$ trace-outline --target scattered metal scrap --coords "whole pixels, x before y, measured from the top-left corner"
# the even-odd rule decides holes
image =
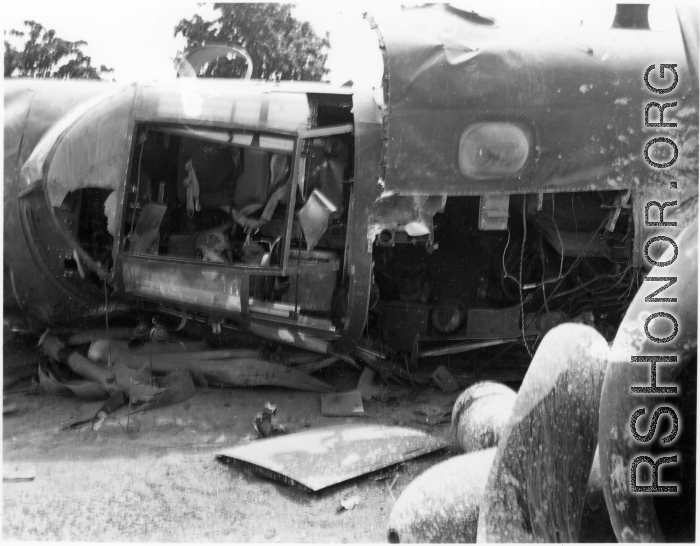
[[[11,369],[3,369],[3,389],[7,394],[7,389],[26,379],[33,377],[36,373],[36,366],[32,365],[25,365],[21,366],[18,366]],[[4,358],[7,358],[6,354]]]
[[[385,390],[385,388],[374,385],[374,380],[376,376],[376,372],[367,366],[363,371],[358,382],[357,389],[360,391],[363,401],[368,401],[375,397],[379,397]]]
[[[256,431],[260,437],[265,438],[286,433],[285,427],[276,423],[277,406],[267,402],[265,406],[265,410],[257,414],[252,423]]]
[[[40,341],[46,357],[38,366],[39,387],[46,393],[73,396],[87,400],[108,399],[94,416],[65,426],[62,430],[89,427],[95,431],[108,418],[120,410],[128,400],[129,408],[127,416],[150,409],[184,401],[195,394],[195,384],[223,386],[247,386],[270,385],[323,393],[333,392],[333,387],[307,374],[336,362],[337,357],[323,358],[319,361],[318,355],[300,354],[289,357],[300,365],[295,368],[262,359],[261,349],[241,348],[212,349],[206,342],[172,339],[162,342],[147,341],[143,338],[134,338],[132,328],[114,328],[110,331],[100,330],[55,332],[47,331]],[[257,416],[254,425],[259,434],[264,437],[285,432],[282,427],[274,423],[275,407],[268,404],[266,410]],[[87,358],[73,346],[90,344]]]
[[[39,385],[44,392],[49,394],[66,395],[73,395],[79,398],[87,400],[96,400],[103,399],[109,396],[107,392],[103,386],[95,382],[87,380],[70,380],[66,375],[58,366],[54,366],[49,358],[44,362],[40,363],[38,370]]]
[[[332,356],[331,357],[316,361],[298,365],[294,367],[295,371],[303,373],[308,374],[324,369],[334,364],[339,361],[338,357]]]
[[[352,495],[352,496],[345,498],[340,501],[340,505],[337,511],[338,512],[345,510],[353,510],[356,506],[360,504],[360,500],[359,495]]]
[[[78,429],[89,426],[92,430],[97,430],[109,415],[110,416],[125,404],[126,400],[123,392],[119,391],[113,394],[100,408],[96,414],[91,418],[75,422],[71,424],[61,428],[61,430],[74,429]]]
[[[359,390],[346,392],[328,394],[321,397],[321,415],[331,417],[343,417],[364,416],[364,410],[362,396]]]
[[[97,364],[91,361],[76,351],[69,350],[56,336],[49,335],[43,340],[42,347],[46,355],[56,361],[67,366],[76,374],[101,386],[105,393],[111,394],[118,389],[113,374],[105,367]]]
[[[220,460],[235,465],[253,469],[260,474],[291,485],[296,485],[305,491],[316,491],[401,462],[442,449],[448,445],[448,441],[433,437],[415,429],[374,424],[370,425],[349,424],[301,432],[236,447],[216,454]]]
[[[440,388],[444,393],[448,394],[459,390],[459,385],[450,372],[443,366],[439,366],[432,375],[431,378]]]
[[[278,386],[314,392],[333,392],[333,387],[315,378],[291,368],[250,356],[250,349],[238,349],[183,353],[152,354],[136,353],[116,343],[109,345],[112,360],[132,370],[148,370],[157,373],[171,373],[177,371],[189,371],[201,384],[221,386],[258,386],[263,385]],[[95,354],[105,355],[105,351],[92,348]]]
[[[418,424],[434,426],[435,425],[450,423],[450,416],[452,412],[452,405],[450,404],[447,406],[423,406],[414,412],[414,414],[420,417],[412,421]]]

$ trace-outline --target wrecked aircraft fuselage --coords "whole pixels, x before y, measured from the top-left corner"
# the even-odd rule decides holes
[[[408,9],[388,24],[371,22],[385,69],[376,90],[363,86],[192,80],[128,85],[22,80],[5,82],[5,309],[16,308],[48,325],[114,312],[162,313],[211,324],[215,332],[235,329],[317,352],[357,356],[376,366],[393,354],[422,359],[508,343],[532,346],[543,332],[569,320],[592,324],[611,340],[640,280],[644,243],[652,232],[643,223],[645,196],[669,193],[669,178],[677,179],[675,218],[679,232],[697,212],[697,186],[686,174],[696,160],[697,117],[686,64],[678,64],[679,85],[664,98],[684,106],[665,114],[678,122],[676,141],[690,150],[679,165],[660,174],[645,167],[642,150],[653,129],[644,129],[644,106],[650,99],[642,79],[648,65],[684,57],[681,34],[619,29],[567,37],[510,35],[487,19],[443,6]],[[671,151],[659,146],[659,161]]]

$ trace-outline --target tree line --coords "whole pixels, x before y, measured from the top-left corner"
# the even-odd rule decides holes
[[[188,19],[183,19],[174,27],[174,36],[183,35],[187,40],[185,50],[177,53],[178,59],[204,45],[231,45],[246,49],[253,62],[253,78],[265,80],[296,80],[319,81],[329,72],[325,65],[330,44],[328,33],[318,37],[308,22],[299,21],[292,16],[290,4],[258,3],[218,3],[213,5],[220,15],[210,22],[195,14]],[[113,70],[104,65],[94,66],[90,56],[85,55],[83,49],[88,43],[81,40],[73,42],[58,38],[55,30],[49,29],[37,22],[28,20],[24,22],[24,30],[9,30],[11,36],[26,38],[22,48],[16,48],[5,39],[4,78],[18,77],[105,80]],[[212,77],[241,78],[246,72],[246,60],[229,55],[213,60],[200,68],[198,77]]]

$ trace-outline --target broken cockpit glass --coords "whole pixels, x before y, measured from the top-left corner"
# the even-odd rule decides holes
[[[270,312],[288,317],[301,310],[329,317],[334,292],[340,279],[350,191],[344,181],[350,178],[348,134],[296,139],[292,135],[167,124],[139,125],[137,143],[131,157],[132,166],[122,213],[123,279],[127,294],[200,308],[245,313],[265,302]]]

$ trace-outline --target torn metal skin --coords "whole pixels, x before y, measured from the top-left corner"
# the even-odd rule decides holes
[[[368,19],[381,69],[374,86],[361,83],[340,87],[310,82],[243,82],[181,78],[176,83],[117,84],[12,80],[5,85],[5,310],[34,317],[47,326],[110,313],[171,314],[223,334],[235,330],[352,362],[350,355],[366,358],[384,374],[386,361],[406,352],[419,359],[418,343],[430,345],[430,354],[449,354],[466,341],[492,346],[505,336],[470,336],[469,309],[493,309],[489,331],[497,331],[517,305],[521,331],[507,341],[528,345],[550,325],[592,312],[598,329],[613,333],[637,287],[642,261],[644,197],[678,179],[679,231],[697,215],[697,118],[697,106],[689,97],[690,76],[680,34],[618,29],[565,36],[513,36],[490,20],[442,4],[403,9],[388,21]],[[686,162],[652,177],[639,158],[648,133],[640,128],[644,69],[661,57],[677,60],[680,83],[667,99],[683,98],[684,110],[673,111]],[[321,194],[323,219],[303,227],[309,204]],[[366,332],[384,345],[379,357],[357,348]],[[495,196],[502,196],[497,222],[477,222]],[[200,211],[196,208],[187,166],[196,173]],[[202,240],[216,232],[216,250],[203,252]],[[411,379],[400,355],[393,376]],[[385,326],[398,315],[394,325],[403,339],[391,338]],[[147,245],[138,225],[150,213]]]

